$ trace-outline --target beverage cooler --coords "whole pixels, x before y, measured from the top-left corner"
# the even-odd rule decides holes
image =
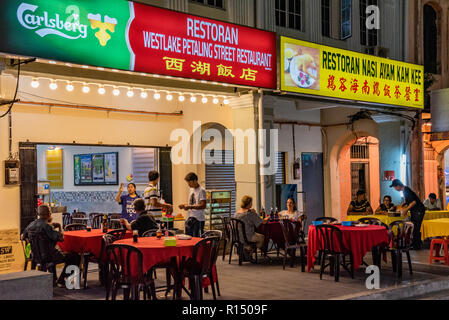
[[[208,190],[207,193],[206,221],[205,229],[210,230],[222,230],[223,228],[222,224],[221,217],[232,217],[232,191],[228,190]]]

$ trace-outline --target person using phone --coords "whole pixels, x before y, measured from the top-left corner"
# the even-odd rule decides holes
[[[133,203],[135,200],[140,198],[136,192],[136,185],[133,183],[129,183],[127,187],[128,195],[122,195],[123,191],[123,183],[121,183],[120,188],[116,196],[116,201],[122,206],[121,219],[125,219],[129,222],[137,219],[137,215]]]

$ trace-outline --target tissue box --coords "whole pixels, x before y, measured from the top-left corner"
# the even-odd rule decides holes
[[[164,240],[164,246],[169,247],[175,247],[177,245],[177,241],[176,237],[165,237]]]

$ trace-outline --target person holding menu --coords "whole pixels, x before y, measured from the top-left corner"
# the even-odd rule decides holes
[[[129,183],[127,187],[128,193],[127,195],[122,195],[123,189],[123,183],[121,183],[120,188],[118,192],[116,198],[116,202],[117,200],[118,204],[122,205],[122,211],[121,215],[122,219],[126,219],[129,223],[130,222],[137,219],[137,215],[133,204],[136,199],[141,198],[137,195],[136,190],[136,185],[133,183]]]

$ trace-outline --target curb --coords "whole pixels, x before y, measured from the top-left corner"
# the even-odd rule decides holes
[[[443,291],[449,289],[449,278],[441,278],[441,280],[436,279],[423,281],[412,285],[398,285],[397,287],[378,290],[374,293],[365,293],[350,295],[343,296],[331,299],[329,300],[398,300],[409,299],[414,297],[423,296],[427,294],[432,293]]]

